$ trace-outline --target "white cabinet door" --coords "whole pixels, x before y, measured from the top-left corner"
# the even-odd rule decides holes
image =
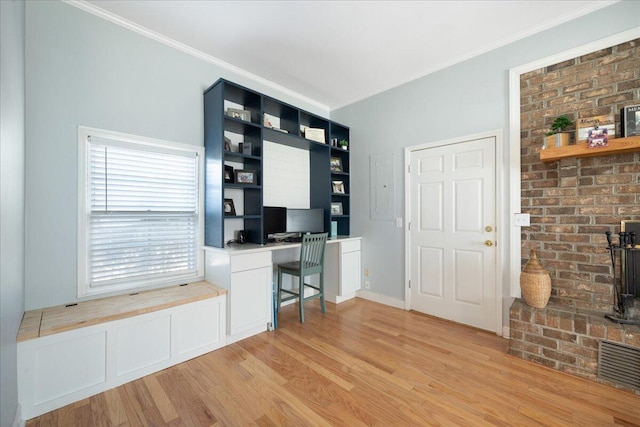
[[[172,324],[173,356],[181,360],[197,353],[224,346],[226,337],[226,328],[220,328],[225,322],[225,302],[217,298],[197,302],[184,307],[178,307],[172,317]]]
[[[358,249],[357,251],[343,253],[341,254],[340,283],[340,295],[343,296],[353,293],[360,289],[361,253]]]
[[[249,270],[236,272],[231,274],[231,289],[228,295],[229,301],[229,335],[235,338],[242,339],[236,335],[257,329],[266,330],[267,324],[271,321],[272,277],[272,270],[270,266]],[[235,342],[234,338],[230,339]]]

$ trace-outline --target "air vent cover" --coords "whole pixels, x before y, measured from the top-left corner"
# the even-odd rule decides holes
[[[632,388],[636,390],[640,390],[640,349],[602,340],[600,344],[598,370],[598,378],[604,380],[624,386]]]

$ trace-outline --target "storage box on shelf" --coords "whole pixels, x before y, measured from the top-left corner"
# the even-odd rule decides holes
[[[328,142],[333,138],[349,140],[349,128],[225,80],[220,79],[204,92],[205,168],[205,245],[222,248],[225,243],[225,222],[238,221],[236,228],[245,230],[247,242],[264,243],[263,226],[263,212],[264,140],[308,151],[309,155],[309,208],[322,208],[325,212],[325,230],[331,230],[331,220],[338,221],[338,234],[349,235],[349,194],[334,196],[343,203],[344,215],[331,217],[331,203],[334,199],[331,190],[332,173],[330,167],[330,156],[338,155],[342,158],[345,169],[339,176],[348,186],[349,180],[349,152],[338,148],[332,148]],[[254,171],[258,181],[254,184],[227,183],[224,179],[224,165]],[[251,143],[251,155],[225,151],[225,137],[231,140],[232,151],[241,142]],[[224,216],[224,198],[234,198],[237,216]],[[324,142],[306,138],[302,131],[307,128],[319,129],[319,134],[324,134]],[[251,120],[242,120],[243,114],[233,118],[225,114],[228,108],[249,112]]]
[[[617,138],[609,140],[609,145],[605,147],[589,148],[586,143],[581,143],[573,145],[558,147],[550,147],[540,151],[540,158],[542,162],[546,163],[558,161],[564,158],[576,157],[575,158],[604,156],[636,152],[640,152],[640,136],[632,136],[634,137]]]

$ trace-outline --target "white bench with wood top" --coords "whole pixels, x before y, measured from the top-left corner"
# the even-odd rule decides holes
[[[210,283],[204,281],[155,290],[104,298],[62,306],[26,311],[17,336],[18,378],[18,394],[23,416],[28,419],[214,350],[226,345],[226,290]]]

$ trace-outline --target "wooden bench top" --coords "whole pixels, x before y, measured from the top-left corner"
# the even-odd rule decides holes
[[[58,306],[28,311],[24,313],[17,337],[18,342],[93,325],[130,317],[197,301],[215,297],[226,294],[226,290],[205,281],[201,281],[185,285],[181,285],[129,294],[96,299],[69,305]]]

